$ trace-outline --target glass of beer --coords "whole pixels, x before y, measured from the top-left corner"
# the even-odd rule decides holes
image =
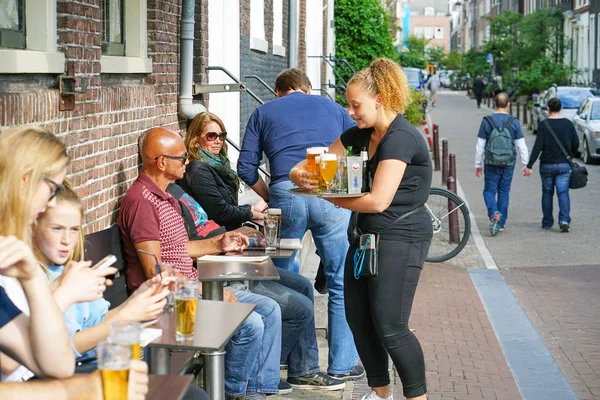
[[[320,164],[319,168],[321,176],[326,186],[326,190],[329,192],[331,189],[332,182],[337,172],[337,158],[336,154],[331,154],[325,153],[320,156]]]
[[[278,221],[277,238],[277,243],[279,243],[281,236],[281,232],[282,214],[282,210],[278,208],[269,208],[267,212],[268,215],[272,215],[276,217],[277,217]]]
[[[132,357],[131,354],[131,347],[109,342],[102,342],[97,347],[98,368],[101,372],[103,395],[103,400],[127,400],[129,370]]]
[[[110,334],[108,340],[111,343],[132,347],[131,348],[132,359],[141,359],[142,354],[141,353],[140,337],[141,333],[141,326],[140,322],[134,321],[118,321],[110,324]]]
[[[308,171],[313,173],[317,173],[316,157],[320,154],[320,148],[314,147],[309,147],[311,148],[307,148],[307,152],[306,167]]]
[[[279,220],[280,215],[267,214],[264,218],[264,225],[265,249],[266,252],[272,252],[276,251],[277,247]]]
[[[185,278],[177,280],[177,286],[175,290],[176,329],[176,337],[178,341],[185,341],[193,338],[195,325],[197,300],[199,284],[197,280]]]

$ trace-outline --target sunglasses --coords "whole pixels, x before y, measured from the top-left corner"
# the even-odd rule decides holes
[[[186,151],[183,155],[179,156],[167,155],[161,155],[159,156],[154,159],[155,161],[159,159],[157,158],[163,157],[175,160],[178,160],[182,162],[183,163],[185,163],[189,156],[189,153]]]
[[[205,136],[208,141],[213,141],[217,139],[217,137],[221,138],[222,142],[223,141],[225,140],[227,136],[227,132],[225,131],[219,133],[215,132],[208,132]]]
[[[50,178],[44,177],[44,179],[49,185],[51,190],[51,194],[48,200],[48,202],[49,202],[57,196],[64,187],[64,185],[53,181]]]

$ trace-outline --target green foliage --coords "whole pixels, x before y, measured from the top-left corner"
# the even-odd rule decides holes
[[[425,57],[429,63],[431,63],[435,64],[439,67],[444,59],[445,58],[444,49],[442,46],[437,45],[427,48],[425,51]]]
[[[375,58],[386,57],[396,61],[399,60],[398,52],[393,43],[389,28],[389,19],[387,13],[381,6],[379,0],[336,0],[335,5],[336,51],[336,56],[347,60],[357,71],[367,67]]]
[[[426,69],[426,61],[422,55],[412,51],[408,51],[400,53],[400,65],[403,67],[410,67],[422,69]]]
[[[535,61],[528,69],[527,69],[518,73],[517,78],[521,85],[518,93],[528,95],[535,93],[539,93],[554,84],[567,84],[572,69],[569,66],[562,63],[556,63],[545,56]]]
[[[445,55],[442,61],[442,65],[445,69],[450,70],[458,71],[462,69],[463,63],[463,54],[459,53],[455,51],[451,51],[449,54]]]
[[[473,80],[477,75],[486,75],[490,69],[490,67],[486,60],[486,54],[482,51],[478,51],[471,49],[463,56],[463,61],[461,73],[462,76],[469,74]]]
[[[423,93],[418,91],[411,87],[411,102],[407,108],[405,112],[405,116],[408,121],[415,126],[419,126],[425,117],[423,111],[422,104],[427,101],[427,100]]]
[[[423,55],[421,56],[425,56],[425,47],[429,41],[429,40],[424,38],[420,38],[414,35],[410,35],[405,41],[405,44],[409,51],[417,53]]]

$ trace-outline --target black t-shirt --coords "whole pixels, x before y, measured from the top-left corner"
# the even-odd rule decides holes
[[[390,159],[400,160],[407,164],[402,180],[389,207],[381,213],[360,213],[358,221],[360,227],[363,232],[377,233],[385,228],[380,237],[412,242],[417,242],[431,239],[432,233],[431,218],[425,210],[415,213],[395,224],[390,226],[398,217],[425,204],[428,199],[432,176],[432,165],[428,147],[420,132],[407,121],[403,116],[399,115],[392,123],[368,163],[371,180],[374,176],[379,162]],[[368,148],[372,128],[364,129],[354,127],[341,134],[341,141],[344,147],[352,146],[356,151],[364,146]]]
[[[9,298],[5,291],[3,287],[0,286],[0,328],[4,327],[7,324],[20,314],[21,312],[12,302]]]
[[[537,135],[527,167],[531,169],[541,152],[540,163],[544,164],[568,163],[567,159],[562,152],[556,141],[548,129],[545,121],[548,121],[553,130],[568,154],[572,157],[577,151],[579,147],[579,139],[574,126],[572,122],[566,118],[550,118],[539,123]]]

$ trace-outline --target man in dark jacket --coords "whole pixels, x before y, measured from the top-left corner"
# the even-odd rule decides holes
[[[475,95],[477,103],[477,108],[480,108],[482,97],[483,91],[484,93],[485,86],[482,79],[480,75],[478,75],[475,80],[473,86],[473,91]]]

